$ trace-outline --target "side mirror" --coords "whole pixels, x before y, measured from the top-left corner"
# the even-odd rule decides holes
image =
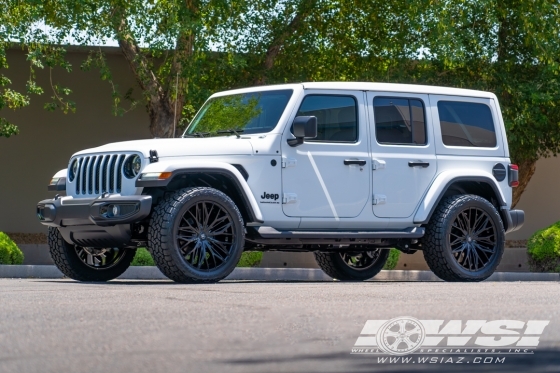
[[[315,138],[317,135],[317,118],[314,116],[299,116],[294,119],[292,127],[292,131],[296,139],[288,139],[288,144],[293,147],[298,146],[304,143],[304,138]]]

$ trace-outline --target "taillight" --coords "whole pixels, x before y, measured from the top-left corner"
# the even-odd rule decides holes
[[[511,187],[517,187],[519,184],[519,179],[518,175],[519,171],[518,165],[514,164],[510,164],[509,166],[508,179],[510,188]]]

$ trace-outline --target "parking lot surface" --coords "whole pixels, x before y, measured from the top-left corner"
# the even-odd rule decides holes
[[[208,285],[185,285],[162,281],[114,281],[106,284],[76,282],[69,280],[0,279],[0,373],[43,372],[304,372],[434,371],[511,372],[560,372],[560,282],[415,283],[265,282],[224,282]],[[367,320],[386,320],[401,316],[409,316],[421,320],[521,320],[550,320],[541,337],[536,352],[530,355],[508,355],[505,362],[497,364],[467,364],[447,363],[424,364],[380,363],[376,355],[350,354]]]

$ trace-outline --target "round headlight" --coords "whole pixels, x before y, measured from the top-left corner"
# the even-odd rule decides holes
[[[69,181],[72,182],[77,174],[78,170],[78,160],[76,159],[74,159],[71,164],[69,170]]]
[[[124,165],[124,174],[127,178],[131,179],[137,176],[140,172],[142,163],[141,159],[138,155],[134,155],[129,157],[128,157]]]

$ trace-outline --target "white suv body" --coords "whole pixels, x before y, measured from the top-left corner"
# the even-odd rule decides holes
[[[481,261],[480,267],[462,263],[467,272],[454,276],[455,269],[435,271],[441,278],[474,281],[488,277],[498,264],[503,251],[504,232],[518,229],[523,223],[523,211],[510,211],[513,187],[517,182],[517,167],[510,162],[505,130],[497,97],[492,93],[460,89],[415,85],[349,82],[345,83],[308,83],[249,88],[218,93],[210,97],[185,133],[186,138],[145,140],[116,143],[78,152],[70,160],[68,169],[55,174],[50,190],[66,190],[66,196],[40,202],[38,212],[41,222],[52,227],[53,242],[76,247],[88,261],[95,262],[98,246],[120,247],[123,252],[147,244],[158,263],[157,254],[178,249],[168,245],[155,250],[157,238],[154,226],[154,209],[172,193],[186,193],[185,188],[206,188],[221,191],[238,208],[246,232],[233,258],[244,249],[317,251],[319,265],[329,274],[342,279],[362,279],[381,270],[387,247],[396,247],[406,252],[425,249],[425,234],[434,213],[445,198],[467,195],[478,196],[494,207],[497,218],[493,216],[495,253],[491,262],[483,265],[480,256],[486,252],[471,248],[479,257],[456,259],[465,262]],[[179,257],[176,273],[166,275],[178,281],[218,281],[235,265],[215,265],[216,275],[194,274]],[[99,214],[100,200],[112,209],[117,204],[138,203],[135,214],[122,217]],[[478,209],[490,216],[489,206],[474,206],[465,214],[473,214],[472,231],[478,231]],[[369,257],[370,261],[382,254],[376,265],[357,267],[353,264]],[[298,139],[293,135],[298,131],[311,131],[312,137]],[[222,130],[226,133],[199,132],[199,128]],[[465,233],[464,246],[476,237]],[[99,273],[104,267],[89,265]],[[160,270],[167,265],[159,261]]]

